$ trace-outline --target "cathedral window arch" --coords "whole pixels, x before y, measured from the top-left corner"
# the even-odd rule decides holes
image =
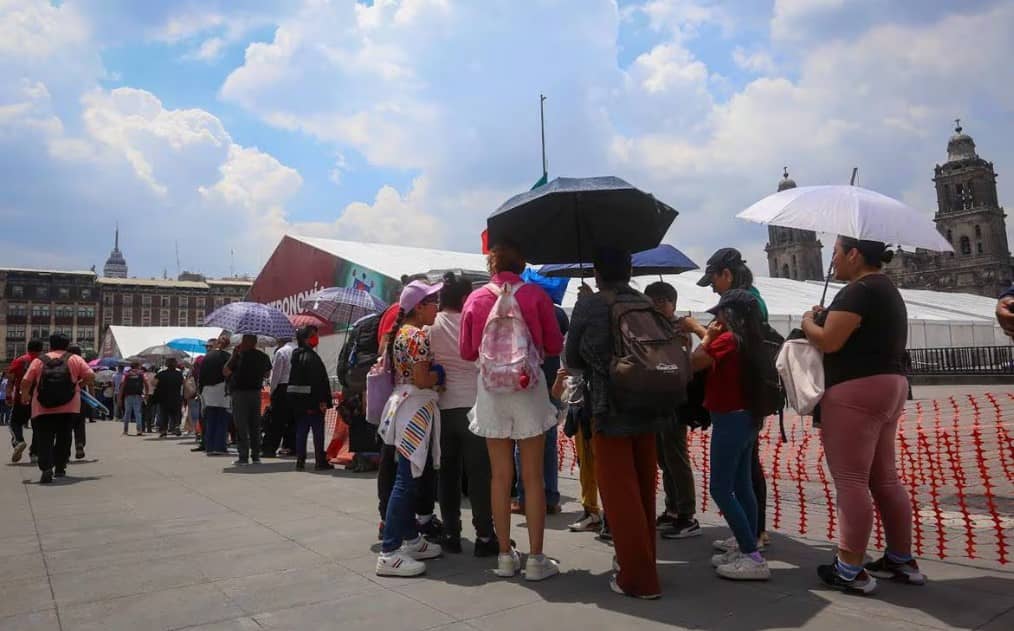
[[[981,255],[985,252],[984,251],[982,242],[977,242],[977,254]]]
[[[971,255],[971,244],[970,239],[966,236],[962,236],[960,239],[960,251],[962,255]]]
[[[953,235],[952,230],[948,230],[946,235],[947,237],[948,242],[950,242],[953,246]]]
[[[981,239],[982,237],[981,225],[975,225],[974,230],[976,239]]]
[[[789,265],[787,263],[783,265],[782,272],[782,277],[785,278],[791,278],[790,273]]]

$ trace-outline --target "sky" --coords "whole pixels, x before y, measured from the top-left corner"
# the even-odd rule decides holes
[[[766,274],[765,228],[735,219],[736,213],[775,190],[785,165],[798,185],[844,183],[858,166],[860,184],[906,201],[931,217],[936,208],[932,166],[943,162],[956,117],[997,171],[1001,202],[1014,200],[1014,83],[1009,65],[1014,56],[1014,3],[997,0],[795,0],[710,2],[705,0],[243,0],[0,0],[0,220],[0,265],[68,269],[103,268],[117,224],[131,275],[153,278],[187,269],[213,276],[257,273],[284,233],[477,252],[486,215],[541,177],[539,94],[544,94],[549,177],[618,175],[680,210],[666,239],[701,264],[718,246],[739,246],[755,273]]]

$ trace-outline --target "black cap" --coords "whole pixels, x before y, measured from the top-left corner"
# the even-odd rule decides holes
[[[723,248],[716,251],[708,260],[706,265],[705,272],[701,279],[697,282],[697,286],[706,287],[712,284],[710,276],[725,269],[731,269],[742,265],[745,263],[740,252],[734,248]]]
[[[746,290],[740,289],[733,289],[722,294],[718,304],[706,311],[714,316],[718,311],[726,308],[741,309],[760,306],[757,299],[753,294]]]

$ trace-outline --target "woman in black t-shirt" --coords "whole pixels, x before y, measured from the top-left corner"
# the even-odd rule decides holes
[[[898,422],[908,391],[905,375],[905,349],[907,341],[907,311],[899,291],[881,269],[894,256],[883,243],[838,237],[832,260],[837,280],[848,282],[826,310],[823,325],[816,322],[823,309],[816,307],[803,316],[803,330],[810,342],[824,353],[825,383],[826,391],[821,403],[821,437],[836,490],[840,533],[836,562],[818,567],[818,575],[826,584],[848,591],[870,593],[877,587],[875,577],[894,579],[918,585],[926,581],[911,553],[912,513],[909,497],[898,479],[895,462],[895,440]],[[873,525],[874,501],[882,517],[888,547],[880,560],[862,566]]]

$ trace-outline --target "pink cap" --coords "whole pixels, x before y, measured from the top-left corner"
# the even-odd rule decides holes
[[[402,291],[399,301],[399,305],[406,314],[410,312],[420,303],[428,297],[438,293],[443,288],[443,282],[431,285],[419,280],[417,280],[408,284]]]

